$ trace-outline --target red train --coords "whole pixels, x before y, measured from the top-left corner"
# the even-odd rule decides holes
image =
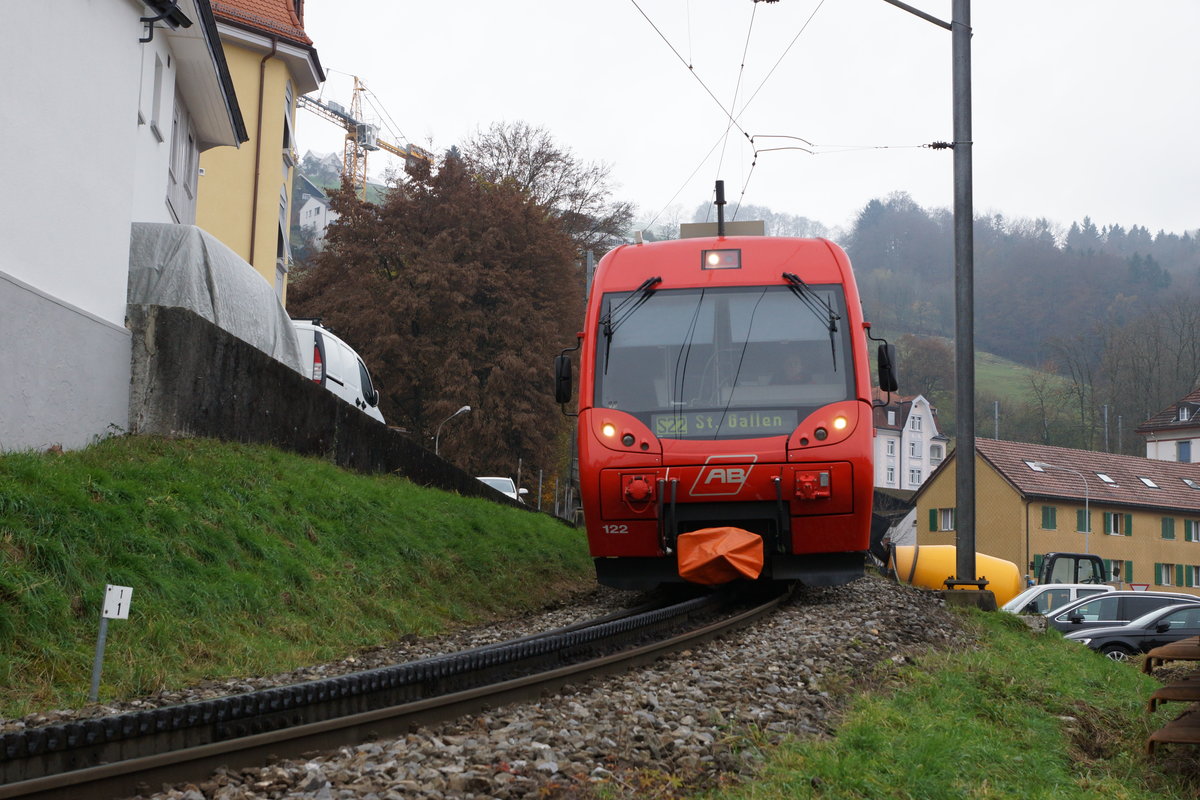
[[[843,250],[828,240],[733,235],[619,246],[599,261],[589,295],[581,347],[577,433],[580,487],[589,544],[600,584],[638,590],[685,580],[717,584],[735,575],[691,570],[699,557],[736,563],[757,548],[761,567],[741,571],[745,577],[833,586],[861,576],[868,544],[873,496],[872,397],[865,324],[851,265]],[[557,400],[565,404],[571,396],[571,364],[565,350],[556,363]],[[895,390],[891,347],[880,347],[880,386]]]

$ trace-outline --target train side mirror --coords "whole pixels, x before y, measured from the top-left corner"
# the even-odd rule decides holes
[[[560,354],[555,359],[554,369],[555,373],[555,400],[559,405],[570,402],[572,391],[572,367],[570,357],[564,354]]]
[[[899,389],[896,369],[896,356],[894,346],[889,344],[881,344],[878,349],[878,374],[880,390],[884,392],[895,392]]]

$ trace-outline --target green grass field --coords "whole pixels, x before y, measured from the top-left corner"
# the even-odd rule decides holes
[[[366,477],[270,448],[208,441],[121,437],[69,454],[6,454],[0,462],[0,717],[82,703],[86,699],[105,584],[133,587],[130,619],[110,622],[101,699],[129,697],[210,677],[265,674],[342,657],[359,648],[535,608],[594,580],[584,534],[544,515],[420,487],[395,477]]]

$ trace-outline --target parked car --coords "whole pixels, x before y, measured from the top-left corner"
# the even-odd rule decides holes
[[[378,407],[379,394],[363,361],[350,346],[322,324],[320,319],[292,319],[300,347],[302,363],[304,374],[339,397],[380,422],[385,421]]]
[[[1064,633],[1096,628],[1122,626],[1149,612],[1180,603],[1200,603],[1200,597],[1172,592],[1129,591],[1114,591],[1091,597],[1082,598],[1048,615],[1047,620],[1049,625]]]
[[[1000,610],[1020,614],[1047,614],[1076,600],[1097,594],[1114,591],[1114,587],[1106,584],[1047,584],[1030,587],[1003,605]]]
[[[524,495],[528,494],[528,490],[523,488],[518,490],[513,479],[505,477],[477,477],[477,479],[509,497],[520,502],[524,503]]]
[[[1196,603],[1171,604],[1150,612],[1122,626],[1096,628],[1069,632],[1065,638],[1080,642],[1114,660],[1123,661],[1164,644],[1200,635],[1200,604]]]

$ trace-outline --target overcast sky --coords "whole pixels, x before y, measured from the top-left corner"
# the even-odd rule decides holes
[[[495,121],[523,121],[546,128],[581,160],[608,163],[620,198],[636,203],[643,221],[675,206],[687,211],[711,198],[714,179],[724,179],[727,197],[839,226],[849,225],[868,200],[907,190],[923,207],[952,207],[952,155],[919,146],[952,139],[951,33],[879,0],[603,0],[560,2],[465,0],[421,4],[391,0],[307,0],[305,24],[329,75],[322,96],[349,105],[354,74],[369,88],[372,101],[392,118],[382,137],[443,150]],[[1139,225],[1176,232],[1200,229],[1200,0],[976,0],[972,4],[974,197],[975,211],[1017,218],[1045,217],[1064,227],[1088,214],[1098,224]],[[297,134],[300,151],[341,152],[341,131],[302,109]],[[951,16],[951,0],[910,0],[911,4],[947,21]],[[761,151],[804,142],[767,136],[799,137],[817,145],[815,156],[796,150]],[[383,153],[370,156],[373,177],[391,160]],[[378,122],[369,104],[363,116]]]

